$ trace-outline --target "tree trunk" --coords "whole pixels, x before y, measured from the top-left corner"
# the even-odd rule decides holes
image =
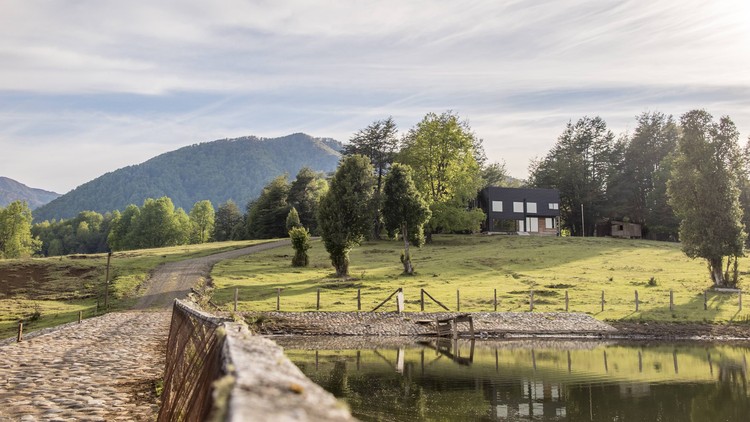
[[[409,275],[413,275],[413,267],[410,259],[409,242],[408,238],[407,227],[405,223],[402,223],[401,230],[404,243],[404,258],[403,256],[404,273]]]
[[[724,279],[722,264],[722,257],[714,257],[707,259],[711,278],[714,284],[714,287],[723,287],[726,283]]]
[[[427,244],[431,244],[433,241],[431,228],[427,227],[425,227],[425,241]]]
[[[332,258],[332,263],[336,270],[336,276],[340,278],[344,278],[348,277],[348,270],[349,264],[348,253],[344,253]]]

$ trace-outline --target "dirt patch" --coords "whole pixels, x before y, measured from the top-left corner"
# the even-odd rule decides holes
[[[98,267],[63,265],[52,264],[45,262],[25,262],[21,263],[12,263],[0,266],[0,298],[14,297],[35,300],[59,300],[85,298],[94,294],[95,283],[101,278],[101,271]]]

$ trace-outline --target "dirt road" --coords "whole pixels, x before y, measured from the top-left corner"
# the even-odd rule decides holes
[[[167,308],[171,306],[175,298],[183,298],[189,293],[191,288],[209,276],[212,267],[220,261],[235,258],[257,252],[290,244],[290,240],[283,240],[258,245],[199,258],[164,264],[157,269],[147,282],[147,292],[136,305],[134,309]]]
[[[148,282],[147,294],[137,305],[138,310],[126,312],[113,312],[100,317],[85,320],[80,324],[71,324],[41,335],[16,343],[0,345],[0,421],[33,420],[68,420],[111,421],[154,420],[158,412],[158,399],[155,393],[155,387],[163,376],[165,361],[165,350],[171,314],[169,307],[175,298],[184,297],[197,282],[208,277],[212,266],[223,259],[230,259],[275,247],[288,245],[290,241],[280,241],[163,265],[156,270]]]

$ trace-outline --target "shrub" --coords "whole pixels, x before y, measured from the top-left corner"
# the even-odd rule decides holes
[[[291,239],[292,245],[295,251],[295,255],[292,259],[292,266],[297,267],[307,267],[309,264],[309,257],[307,251],[311,248],[310,241],[310,235],[307,229],[303,227],[295,227],[288,231]]]

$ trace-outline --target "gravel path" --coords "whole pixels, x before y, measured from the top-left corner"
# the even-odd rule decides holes
[[[167,340],[171,313],[169,307],[174,299],[184,297],[196,283],[208,276],[213,265],[221,260],[233,258],[275,247],[288,245],[288,240],[254,246],[200,258],[166,264],[155,270],[147,285],[147,294],[138,302],[136,311],[112,313],[85,320],[80,324],[67,325],[19,343],[0,344],[0,421],[32,420],[79,421],[154,420],[158,412],[158,401],[155,385],[163,376]]]
[[[213,266],[221,260],[232,259],[253,253],[290,244],[289,240],[280,241],[265,243],[249,247],[220,253],[204,257],[163,264],[152,274],[147,283],[147,292],[136,305],[135,309],[145,309],[157,307],[170,308],[175,298],[184,298],[199,281],[204,280],[208,277]]]

